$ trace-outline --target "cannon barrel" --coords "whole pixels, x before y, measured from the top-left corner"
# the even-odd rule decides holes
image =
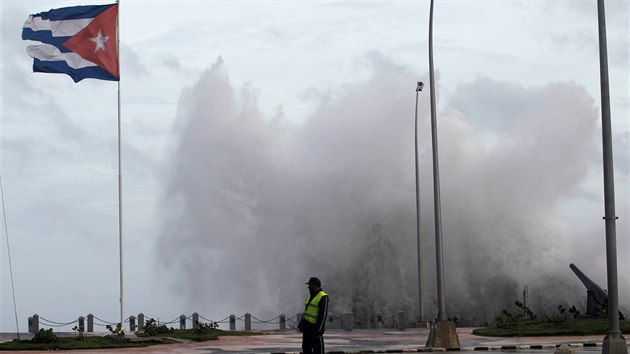
[[[593,294],[599,301],[603,302],[607,301],[608,297],[607,292],[594,282],[581,271],[578,267],[573,264],[570,264],[570,267],[582,282],[588,290],[593,292]]]
[[[587,316],[600,316],[600,306],[607,306],[608,296],[607,292],[585,275],[578,267],[573,264],[570,264],[570,267],[573,271],[583,283],[587,289]]]

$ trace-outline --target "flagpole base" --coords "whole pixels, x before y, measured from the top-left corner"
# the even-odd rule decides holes
[[[434,348],[455,349],[460,349],[460,343],[456,329],[455,323],[451,321],[439,321],[431,325],[429,336],[427,340],[426,347]]]
[[[603,341],[602,354],[628,354],[627,345],[625,339],[620,332],[609,332],[606,336]]]

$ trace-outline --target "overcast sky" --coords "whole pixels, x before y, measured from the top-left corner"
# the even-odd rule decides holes
[[[385,218],[400,220],[373,207],[385,199],[384,208],[406,208],[400,221],[415,215],[413,156],[413,115],[416,81],[425,80],[420,109],[421,128],[428,128],[428,1],[120,1],[125,291],[125,316],[141,312],[165,320],[196,311],[215,320],[263,309],[251,292],[278,300],[268,312],[297,311],[304,295],[303,283],[313,271],[303,264],[277,278],[257,268],[263,264],[241,258],[240,248],[254,254],[268,250],[276,257],[295,251],[285,269],[301,262],[306,246],[343,253],[335,243],[298,243],[284,249],[287,239],[282,230],[247,247],[247,236],[286,227],[292,231],[308,229],[312,239],[324,238],[331,224],[352,234],[355,226],[333,222],[320,228],[313,215],[323,223],[337,216],[307,211],[300,198],[332,198],[313,207],[360,220]],[[565,261],[573,262],[605,288],[599,73],[596,1],[438,1],[434,13],[434,57],[438,80],[438,120],[445,123],[439,146],[445,153],[444,208],[458,215],[451,230],[465,228],[464,222],[479,223],[474,213],[454,201],[471,199],[503,210],[496,217],[517,210],[539,210],[511,223],[475,225],[491,234],[526,229],[528,224],[545,224],[545,236],[535,246],[562,250],[561,274],[576,282]],[[26,319],[34,313],[60,323],[91,313],[111,322],[118,319],[117,83],[88,79],[76,84],[66,75],[34,73],[20,30],[29,14],[86,3],[75,1],[1,1],[1,6],[1,171],[20,329],[26,331]],[[610,0],[606,1],[611,103],[613,125],[621,306],[630,309],[628,206],[629,137],[628,80],[628,1]],[[1,247],[1,332],[15,331],[15,325],[4,223]],[[215,227],[235,238],[208,245],[199,234]],[[294,289],[279,300],[265,290],[265,284],[289,283]],[[236,123],[217,123],[236,110],[246,112],[247,133]],[[244,185],[220,190],[221,178],[236,178]],[[469,180],[493,193],[466,194]],[[428,162],[428,131],[421,132],[423,161]],[[415,244],[414,221],[400,230]],[[303,192],[297,185],[303,180],[319,187]],[[351,175],[356,183],[344,189],[341,177]],[[423,167],[424,184],[430,186],[430,166]],[[218,117],[211,123],[196,124],[195,118]],[[233,280],[246,273],[253,274],[251,282]],[[413,271],[416,261],[412,254],[404,260]],[[431,209],[430,192],[425,192],[426,208]],[[230,175],[216,176],[218,170],[231,170]],[[343,279],[327,269],[330,278]],[[539,234],[539,228],[521,234]],[[484,252],[467,246],[469,253]]]

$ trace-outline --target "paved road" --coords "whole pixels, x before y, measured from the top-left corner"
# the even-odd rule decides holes
[[[267,332],[261,335],[238,337],[225,336],[218,340],[199,343],[187,343],[163,345],[141,348],[118,350],[80,351],[59,351],[56,353],[80,353],[119,354],[154,353],[158,354],[175,353],[223,354],[230,353],[249,353],[253,354],[272,353],[299,353],[301,348],[301,334],[290,331],[285,332]],[[326,353],[370,353],[413,352],[436,352],[424,347],[428,333],[428,329],[409,329],[402,331],[401,330],[355,330],[351,331],[337,330],[330,330],[325,333]],[[540,337],[501,338],[491,337],[480,337],[472,335],[472,328],[458,328],[458,333],[463,351],[473,351],[485,350],[493,353],[512,352],[517,351],[523,353],[549,353],[554,351],[557,345],[565,343],[569,344],[576,349],[577,354],[588,354],[601,353],[602,336]],[[33,353],[48,353],[46,352],[29,352]]]

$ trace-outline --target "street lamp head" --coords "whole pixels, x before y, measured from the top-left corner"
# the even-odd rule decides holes
[[[423,82],[417,82],[417,85],[416,92],[422,91],[424,85]]]

